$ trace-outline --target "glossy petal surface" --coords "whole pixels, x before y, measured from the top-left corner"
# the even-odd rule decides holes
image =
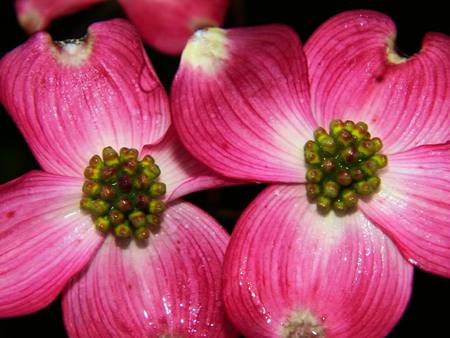
[[[79,210],[79,200],[81,196],[81,180],[38,172],[31,172],[0,187],[0,317],[16,316],[34,312],[46,306],[56,298],[68,281],[90,261],[103,239],[95,230],[90,217],[81,214]]]
[[[127,15],[136,27],[146,42],[163,52],[171,54],[180,54],[189,38],[197,29],[212,26],[220,26],[224,19],[229,0],[119,0]]]
[[[311,135],[314,123],[309,110],[309,99],[306,61],[295,33],[287,27],[274,25],[253,28],[233,29],[227,30],[211,29],[197,32],[188,44],[183,54],[181,64],[172,88],[172,107],[175,124],[184,144],[194,156],[212,168],[227,176],[240,179],[275,182],[299,182],[304,180],[303,151],[302,146]]]
[[[37,31],[45,29],[49,25],[52,20],[64,15],[69,15],[85,8],[91,5],[105,1],[106,0],[16,0],[15,3],[16,11],[19,23],[27,33],[33,33]]]
[[[205,189],[239,184],[239,182],[228,179],[213,171],[200,162],[193,158],[180,142],[174,129],[172,127],[162,141],[156,145],[148,145],[143,148],[142,157],[148,154],[152,156],[161,170],[160,181],[166,184],[166,192],[165,199],[169,202],[187,194]]]
[[[407,259],[415,265],[424,270],[450,278],[450,203],[449,199],[450,193],[450,143],[440,145],[423,146],[401,153],[389,156],[389,166],[386,173],[382,175],[382,185],[378,194],[374,195],[373,199],[360,206],[367,216],[391,236]]]
[[[221,277],[223,256],[228,240],[228,235],[212,218],[199,209],[185,202],[171,204],[165,212],[160,232],[150,237],[148,244],[139,246],[133,241],[126,249],[118,246],[110,235],[90,266],[79,278],[74,280],[63,296],[63,310],[66,327],[71,337],[166,337],[235,337],[225,318],[225,313],[221,300],[222,286]]]
[[[394,45],[396,32],[394,23],[386,16],[380,13],[369,11],[351,11],[337,15],[322,25],[306,43],[305,52],[308,60],[311,83],[311,92],[312,108],[318,123],[326,127],[333,118],[339,118],[364,121],[369,124],[371,134],[379,137],[384,141],[386,153],[393,153],[420,145],[432,143],[442,143],[450,140],[450,38],[445,34],[430,33],[425,36],[421,51],[408,59],[402,58],[396,53]]]
[[[0,63],[0,98],[22,132],[43,169],[49,172],[78,177],[82,174],[90,157],[101,152],[104,147],[133,147],[139,150],[145,144],[156,142],[164,135],[170,122],[169,110],[166,94],[146,56],[138,35],[130,24],[123,20],[111,20],[90,26],[87,38],[83,41],[54,44],[47,33],[36,33],[28,41],[5,56]]]
[[[263,191],[242,215],[233,233],[226,255],[224,267],[224,300],[230,318],[236,326],[247,337],[287,337],[288,319],[310,312],[326,337],[384,337],[390,331],[402,314],[410,297],[413,268],[402,256],[390,239],[359,213],[339,218],[330,213],[327,217],[319,216],[314,205],[307,202],[303,185],[279,186],[274,185]]]

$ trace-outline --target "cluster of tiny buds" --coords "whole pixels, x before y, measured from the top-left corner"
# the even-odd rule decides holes
[[[160,170],[151,156],[146,155],[142,160],[138,160],[138,153],[137,149],[121,148],[118,154],[112,147],[105,147],[102,152],[102,157],[94,154],[84,172],[86,180],[83,185],[83,196],[80,202],[80,209],[92,215],[96,229],[103,233],[112,232],[117,238],[128,238],[133,237],[139,240],[145,240],[153,233],[158,231],[161,221],[160,217],[166,206],[160,199],[166,192],[166,185],[158,181]]]
[[[324,128],[317,128],[314,132],[314,140],[307,141],[304,147],[304,155],[308,169],[306,173],[306,187],[308,198],[316,204],[320,213],[327,213],[332,209],[338,214],[344,214],[354,211],[357,206],[359,198],[372,195],[379,189],[381,181],[377,175],[377,171],[387,166],[387,157],[379,152],[383,146],[382,141],[377,137],[371,138],[367,124],[363,122],[356,123],[349,121],[333,120],[330,124],[329,134]]]

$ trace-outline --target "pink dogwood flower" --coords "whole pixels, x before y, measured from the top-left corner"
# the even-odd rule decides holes
[[[228,240],[226,232],[205,212],[178,198],[192,191],[227,184],[226,180],[215,174],[187,154],[171,128],[168,99],[146,55],[137,33],[129,23],[121,19],[91,25],[84,39],[54,42],[46,32],[37,33],[24,44],[4,56],[0,62],[0,98],[24,136],[43,170],[30,172],[0,187],[0,317],[24,315],[44,308],[61,293],[64,321],[70,337],[176,337],[232,337],[236,334],[227,322],[221,299],[221,276],[223,257]]]
[[[145,41],[154,48],[169,54],[179,54],[194,31],[200,28],[211,26],[219,26],[223,23],[229,0],[118,0],[126,14],[133,23]],[[51,21],[61,16],[68,15],[98,3],[105,2],[105,0],[15,0],[16,11],[19,22],[26,32],[31,33],[47,28]]]
[[[385,15],[370,11],[352,11],[340,14],[323,24],[312,36],[303,49],[295,33],[287,27],[278,25],[226,30],[214,28],[196,32],[187,45],[171,91],[175,125],[182,141],[195,157],[216,171],[229,177],[271,183],[244,212],[233,231],[224,264],[224,299],[229,318],[246,337],[383,337],[389,332],[402,315],[410,297],[414,267],[450,278],[450,77],[450,38],[444,34],[427,33],[421,51],[408,59],[397,54],[394,45],[396,32],[394,23]]]

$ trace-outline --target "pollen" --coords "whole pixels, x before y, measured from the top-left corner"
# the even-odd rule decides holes
[[[160,169],[151,156],[147,155],[142,160],[138,160],[138,151],[135,149],[121,148],[119,154],[112,147],[105,147],[102,153],[102,157],[95,155],[90,159],[89,164],[84,170],[85,181],[82,188],[83,196],[80,202],[80,208],[86,213],[90,214],[97,230],[104,234],[111,233],[116,237],[126,239],[132,237],[140,241],[146,240],[152,233],[158,232],[162,213],[165,209],[165,204],[161,199],[167,190],[165,184],[159,181]]]
[[[197,68],[208,74],[214,74],[219,69],[222,62],[228,56],[226,31],[214,27],[212,28],[201,29],[196,31],[188,42],[182,54],[182,60],[195,68]]]
[[[379,171],[387,166],[388,162],[387,156],[379,153],[383,146],[382,141],[377,137],[372,138],[370,134],[366,123],[349,121],[334,120],[330,124],[329,134],[324,128],[317,128],[314,132],[314,140],[307,141],[304,147],[304,157],[307,165],[306,180],[306,189],[308,198],[311,202],[316,203],[319,212],[325,214],[333,210],[337,214],[342,215],[356,210],[359,199],[369,197],[378,191],[382,180],[378,175]]]

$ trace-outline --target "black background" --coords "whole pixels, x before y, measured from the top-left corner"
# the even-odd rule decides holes
[[[420,50],[421,41],[424,33],[428,31],[439,31],[449,34],[448,12],[443,1],[426,1],[419,3],[408,2],[407,5],[393,1],[336,1],[332,3],[313,1],[294,1],[280,0],[276,1],[238,0],[232,2],[225,26],[246,26],[273,23],[284,23],[293,27],[304,42],[323,21],[344,10],[365,8],[378,10],[392,17],[398,28],[398,48],[403,54],[411,55]],[[437,337],[450,336],[448,322],[450,298],[450,280],[415,270],[414,289],[410,303],[402,319],[388,337]],[[8,181],[38,167],[24,140],[4,109],[0,106],[0,184]],[[197,193],[186,198],[206,210],[222,223],[230,232],[237,218],[245,207],[263,187],[261,185],[226,188]],[[65,337],[59,298],[45,309],[34,314],[16,318],[0,319],[0,338],[19,338],[32,336]],[[104,19],[123,15],[118,5],[112,1],[92,8],[75,15],[55,21],[49,29],[54,39],[59,40],[83,36],[89,23]],[[2,1],[0,5],[2,36],[0,55],[4,54],[28,39],[16,22],[12,1]],[[176,71],[179,59],[162,55],[148,48],[148,52],[157,72],[165,86],[169,89],[172,78]]]

